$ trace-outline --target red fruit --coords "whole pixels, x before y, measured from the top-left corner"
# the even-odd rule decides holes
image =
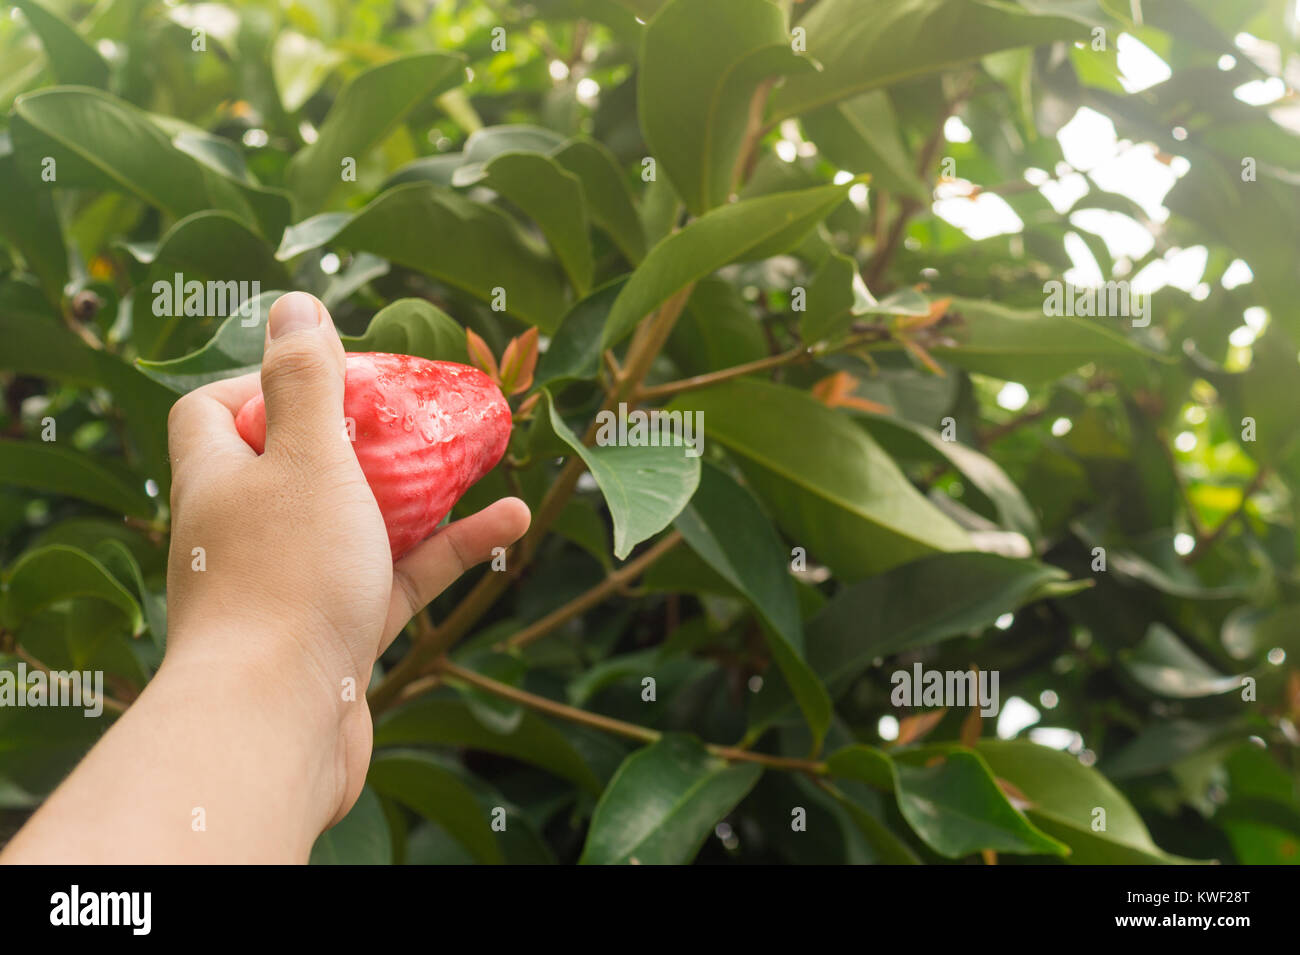
[[[355,424],[354,451],[385,520],[394,561],[432,533],[462,495],[495,466],[505,452],[511,429],[511,410],[497,385],[481,371],[468,365],[386,353],[351,353],[346,360],[344,416]],[[264,398],[260,392],[242,407],[236,417],[237,432],[259,455],[264,451],[266,430]]]

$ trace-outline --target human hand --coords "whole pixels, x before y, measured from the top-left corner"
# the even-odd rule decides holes
[[[326,308],[313,296],[297,292],[283,296],[271,307],[260,382],[267,406],[266,452],[259,457],[236,432],[234,418],[240,407],[258,391],[257,374],[205,385],[178,400],[168,421],[173,472],[168,645],[164,670],[224,667],[235,657],[268,679],[270,693],[291,696],[331,749],[338,767],[331,819],[341,818],[360,792],[369,758],[372,730],[364,694],[374,662],[412,616],[467,569],[489,557],[493,547],[511,545],[528,527],[529,511],[522,501],[510,497],[440,530],[394,564],[381,514],[343,429],[344,351]],[[343,699],[347,679],[355,680],[355,703]]]

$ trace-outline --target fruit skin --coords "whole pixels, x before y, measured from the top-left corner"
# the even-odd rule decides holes
[[[344,417],[355,424],[354,451],[386,523],[392,555],[395,561],[432,533],[462,495],[497,464],[507,448],[512,422],[509,405],[496,384],[480,370],[463,364],[385,353],[350,353],[346,359]],[[260,392],[239,409],[235,424],[240,435],[259,455],[264,451],[266,431],[265,400]]]

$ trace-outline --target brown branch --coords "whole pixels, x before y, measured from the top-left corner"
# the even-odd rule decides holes
[[[880,280],[891,265],[909,221],[926,203],[908,196],[900,201],[900,207],[886,237],[884,246],[875,249],[868,271],[863,275],[868,288],[875,291]],[[944,140],[944,127],[947,120],[971,95],[974,89],[974,74],[970,74],[962,90],[946,103],[936,126],[920,152],[916,166],[917,174],[924,180],[928,180],[930,169]]]
[[[644,552],[615,571],[607,575],[603,581],[549,614],[496,645],[495,650],[502,651],[518,649],[546,635],[590,609],[634,579],[682,541],[681,533],[673,530]]]
[[[647,743],[654,743],[663,736],[658,730],[594,713],[536,695],[490,678],[444,659],[437,664],[437,670],[446,676],[454,678],[500,697],[565,720]],[[705,744],[707,750],[714,755],[730,761],[759,763],[770,768],[801,771],[817,776],[825,775],[828,771],[825,763],[815,761],[769,755],[716,744]]]
[[[15,644],[14,653],[29,665],[45,673],[53,684],[56,675],[48,666],[32,655],[20,645]],[[120,714],[126,711],[129,704],[110,696],[106,693],[101,693],[100,698],[104,708]]]
[[[638,402],[655,400],[685,392],[705,388],[738,377],[762,371],[807,361],[829,354],[850,350],[859,346],[883,342],[890,338],[890,331],[882,328],[870,328],[831,347],[807,346],[798,346],[769,357],[703,374],[640,389],[635,396]]]

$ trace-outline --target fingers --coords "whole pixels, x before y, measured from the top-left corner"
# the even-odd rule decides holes
[[[494,548],[507,547],[522,536],[529,526],[531,516],[527,505],[517,498],[505,498],[470,516],[452,523],[418,546],[394,565],[392,594],[380,652],[387,647],[411,618],[469,568],[492,557]]]
[[[322,447],[337,446],[342,425],[345,369],[345,353],[327,310],[315,297],[303,292],[291,292],[279,298],[271,307],[268,319],[268,337],[261,370],[261,383],[266,405],[267,425],[266,450],[272,453],[279,446],[299,455]]]
[[[229,454],[255,456],[252,450],[240,437],[235,428],[235,415],[243,404],[259,391],[257,374],[248,374],[239,377],[210,383],[182,396],[173,406],[168,418],[169,453],[173,474],[184,463],[202,459],[206,454]]]

